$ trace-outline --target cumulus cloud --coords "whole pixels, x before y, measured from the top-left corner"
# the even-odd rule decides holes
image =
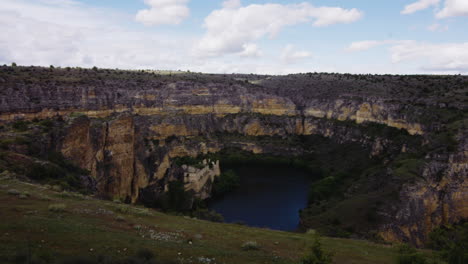
[[[421,10],[423,10],[435,5],[436,5],[441,1],[439,0],[420,0],[418,1],[413,3],[405,6],[403,10],[402,9],[401,14],[411,14]]]
[[[438,18],[444,18],[456,16],[468,16],[468,1],[464,0],[446,0],[444,6],[444,8],[436,14],[437,19]]]
[[[288,44],[283,50],[281,54],[280,58],[284,63],[288,64],[292,64],[297,62],[303,59],[311,57],[311,53],[307,51],[296,51],[294,45],[290,44]]]
[[[187,5],[190,0],[143,0],[149,7],[148,9],[144,9],[139,11],[136,16],[136,20],[148,26],[166,24],[172,24],[174,25],[179,24],[190,15],[190,11]]]
[[[267,36],[273,38],[285,27],[303,23],[312,22],[313,26],[320,27],[340,23],[350,23],[359,19],[363,16],[362,12],[356,9],[345,9],[337,7],[316,7],[307,3],[282,5],[283,4],[253,4],[246,6],[241,6],[238,0],[229,0],[224,3],[222,8],[212,12],[205,18],[204,25],[206,32],[195,48],[196,54],[203,57],[216,56],[227,54],[233,54],[243,52],[246,46],[254,44],[257,40]]]
[[[243,47],[243,51],[238,54],[242,57],[258,57],[262,56],[263,52],[259,49],[257,45],[252,43],[248,43],[250,44],[244,44]]]

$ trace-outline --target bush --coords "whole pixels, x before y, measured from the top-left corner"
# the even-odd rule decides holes
[[[123,214],[127,214],[129,211],[129,206],[125,205],[121,205],[121,206],[116,207],[116,212],[122,213]]]
[[[332,258],[333,254],[329,252],[324,251],[321,244],[320,237],[314,233],[314,241],[310,250],[302,259],[302,264],[327,264],[332,263]]]
[[[255,250],[259,250],[260,248],[260,247],[257,242],[253,241],[248,241],[244,243],[243,243],[241,247],[244,250],[248,251]]]
[[[12,128],[17,131],[22,132],[26,131],[27,129],[28,131],[28,123],[24,121],[20,120],[21,121],[17,121],[12,124]]]
[[[184,184],[182,181],[173,181],[168,183],[168,192],[161,197],[158,202],[162,209],[166,211],[179,212],[186,212],[190,210],[192,203],[193,198],[191,194],[185,191]]]
[[[66,208],[66,205],[64,204],[51,204],[50,206],[49,204],[48,210],[54,212],[64,212]]]
[[[429,236],[429,241],[428,246],[433,249],[441,251],[441,257],[450,264],[455,264],[468,263],[468,223],[458,224],[460,225],[450,226],[443,226],[432,231]]]
[[[200,219],[215,222],[224,222],[224,219],[222,215],[212,210],[209,210],[204,208],[200,208],[192,212],[192,216],[197,218]]]
[[[398,247],[398,252],[399,254],[397,258],[397,263],[400,264],[426,264],[428,263],[423,254],[419,252],[414,248],[408,245],[404,244],[403,244]]]
[[[212,190],[213,196],[220,196],[232,191],[240,186],[240,179],[238,175],[232,170],[229,170],[224,173],[222,173],[219,177],[215,178],[213,185],[213,189]]]

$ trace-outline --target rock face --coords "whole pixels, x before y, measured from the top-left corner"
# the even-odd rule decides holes
[[[407,184],[403,185],[400,194],[400,203],[393,210],[395,214],[391,222],[385,225],[382,229],[382,237],[388,241],[399,241],[404,238],[416,245],[423,245],[427,234],[436,226],[446,224],[457,223],[468,218],[468,155],[467,140],[466,135],[462,140],[461,151],[446,155],[438,155],[426,157],[427,163],[421,176],[423,178],[414,184]]]
[[[374,135],[372,124],[400,129],[423,142],[419,147],[425,150],[424,167],[417,180],[400,184],[398,204],[382,205],[379,212],[383,218],[379,226],[379,234],[388,241],[409,241],[421,246],[429,231],[440,224],[451,223],[468,218],[467,162],[468,150],[466,138],[466,104],[463,100],[467,90],[463,85],[468,82],[466,77],[371,76],[325,75],[315,74],[284,76],[220,75],[181,74],[177,76],[157,75],[150,73],[100,70],[53,70],[38,68],[3,68],[0,77],[4,80],[0,94],[0,123],[32,119],[60,118],[66,120],[66,129],[54,146],[67,158],[77,165],[90,171],[97,184],[98,194],[109,198],[137,202],[144,190],[159,194],[167,190],[168,181],[183,180],[186,189],[202,199],[209,197],[212,181],[221,173],[218,161],[206,161],[198,166],[176,166],[174,158],[218,152],[223,149],[234,147],[254,153],[265,153],[287,155],[302,155],[308,151],[300,144],[288,142],[292,137],[318,135],[342,144],[357,143],[369,151],[369,156],[378,157],[388,164],[394,156],[387,154],[412,152],[416,148],[398,140],[398,136],[390,133]],[[451,142],[455,147],[449,150],[431,149],[437,137],[449,130],[457,136]],[[278,139],[275,143],[261,145],[260,140],[266,137]],[[391,183],[393,173],[390,168],[386,176]]]

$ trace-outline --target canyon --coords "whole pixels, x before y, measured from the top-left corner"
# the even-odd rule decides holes
[[[231,149],[245,156],[284,159],[310,169],[321,169],[323,180],[332,179],[340,193],[333,193],[324,198],[313,198],[301,214],[301,224],[304,229],[326,226],[367,237],[371,236],[390,242],[408,242],[422,247],[432,229],[442,225],[458,223],[468,218],[468,163],[467,110],[468,76],[410,76],[327,74],[313,73],[279,76],[240,74],[231,75],[187,73],[162,74],[148,71],[127,71],[100,69],[52,69],[37,67],[2,67],[0,74],[0,120],[3,138],[11,140],[3,145],[0,169],[21,172],[11,160],[25,160],[30,163],[41,163],[45,153],[52,151],[59,153],[75,166],[88,171],[87,181],[98,196],[130,203],[146,203],[160,199],[168,190],[170,182],[183,181],[185,191],[202,200],[210,197],[212,185],[217,177],[223,173],[221,163]],[[359,212],[354,224],[335,216],[352,208]],[[14,141],[19,137],[25,137],[39,149],[33,156],[24,142]],[[10,126],[23,121],[27,127],[22,133],[13,133]],[[50,130],[39,129],[42,120],[51,120]],[[195,161],[190,164],[182,164],[186,156]],[[369,223],[364,227],[356,222]]]

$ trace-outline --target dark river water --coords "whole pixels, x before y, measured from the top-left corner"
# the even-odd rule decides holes
[[[242,222],[250,226],[265,227],[278,230],[293,231],[298,227],[299,219],[299,210],[304,209],[307,205],[307,195],[311,179],[306,173],[300,170],[283,166],[279,167],[253,166],[242,165],[235,168],[234,171],[240,176],[241,184],[238,189],[211,203],[210,208],[223,215],[226,222]]]

